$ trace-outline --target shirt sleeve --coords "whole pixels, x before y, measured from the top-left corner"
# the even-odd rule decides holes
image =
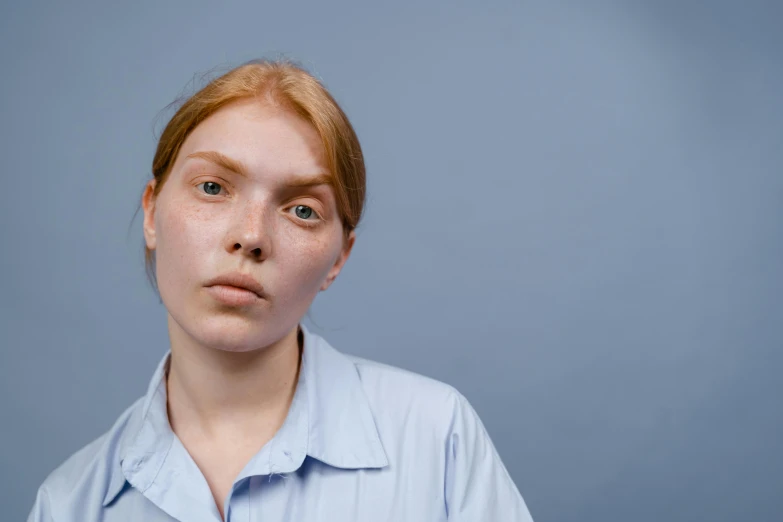
[[[458,522],[494,522],[498,521],[517,522],[534,522],[521,495],[502,462],[483,424],[475,411],[464,396],[455,391],[457,398],[446,443],[445,495],[447,520]]]
[[[53,522],[53,517],[52,519],[49,497],[43,486],[38,489],[34,504],[27,519],[27,522]]]

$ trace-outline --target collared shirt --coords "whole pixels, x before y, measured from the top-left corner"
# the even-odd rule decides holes
[[[525,503],[503,464],[479,418],[464,396],[448,385],[408,371],[341,353],[300,323],[304,338],[301,369],[291,406],[281,428],[246,465],[236,478],[224,504],[225,522],[306,522],[313,521],[366,522],[396,521],[533,522]],[[156,369],[146,394],[123,413],[109,431],[80,450],[55,469],[41,485],[27,522],[172,522],[221,522],[221,517],[204,476],[170,426],[167,415],[166,374],[170,356],[168,351]]]

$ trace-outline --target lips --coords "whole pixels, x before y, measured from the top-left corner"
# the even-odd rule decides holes
[[[233,272],[221,275],[209,281],[205,286],[209,287],[212,286],[222,285],[234,287],[251,291],[261,298],[265,298],[266,296],[263,286],[256,279],[249,275],[238,272]]]

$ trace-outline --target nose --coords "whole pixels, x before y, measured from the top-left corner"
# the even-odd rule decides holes
[[[263,205],[249,205],[238,211],[226,240],[226,249],[231,254],[239,253],[258,261],[268,258],[271,252],[271,240],[272,232],[269,228],[273,225],[271,220],[267,218],[266,211]]]

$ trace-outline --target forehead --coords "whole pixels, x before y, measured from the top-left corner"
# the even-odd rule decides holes
[[[209,116],[194,129],[185,141],[178,155],[177,163],[194,160],[187,160],[188,155],[196,152],[215,151],[243,165],[248,175],[252,177],[261,177],[273,175],[308,176],[328,173],[323,144],[317,131],[310,123],[292,111],[281,107],[274,107],[254,99],[231,102]]]

